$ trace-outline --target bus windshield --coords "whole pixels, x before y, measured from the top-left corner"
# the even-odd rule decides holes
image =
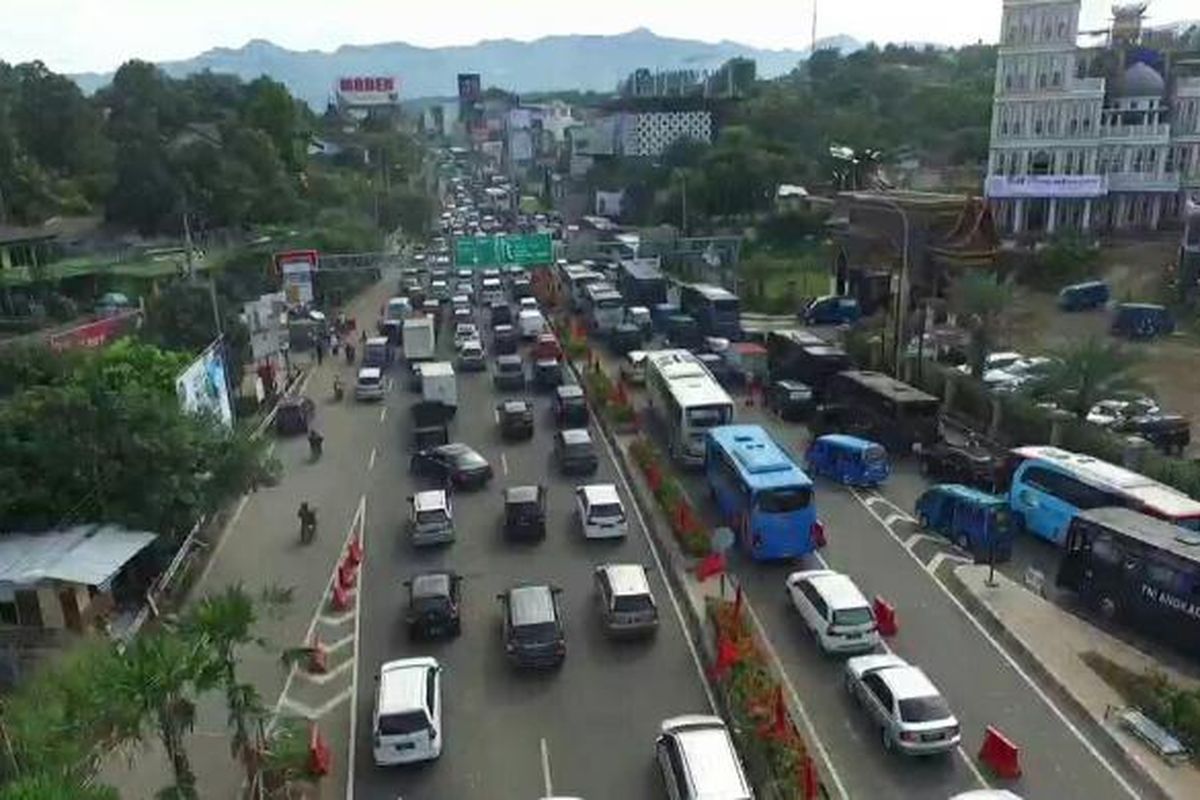
[[[723,406],[705,406],[688,409],[686,413],[687,422],[690,427],[701,428],[708,428],[728,423],[730,410]]]
[[[806,508],[810,504],[812,497],[812,489],[805,487],[788,487],[761,491],[755,494],[755,506],[757,511],[770,514],[783,513],[789,513]]]
[[[715,313],[723,315],[733,314],[735,315],[739,313],[739,300],[731,298],[729,299],[720,299],[711,301],[711,305]]]

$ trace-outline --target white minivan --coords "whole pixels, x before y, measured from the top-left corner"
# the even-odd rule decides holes
[[[788,594],[806,626],[814,635],[824,651],[834,653],[871,651],[878,645],[879,639],[873,608],[868,600],[848,576],[831,570],[810,570],[790,573],[785,581]]]
[[[442,752],[442,733],[441,668],[437,660],[431,657],[419,657],[386,662],[381,667],[377,682],[372,728],[374,759],[377,765],[384,766],[436,759]]]
[[[525,339],[534,339],[540,334],[547,330],[547,323],[541,311],[534,309],[524,309],[519,312],[518,319],[518,329],[521,337]]]
[[[577,510],[585,538],[618,538],[626,536],[628,532],[627,516],[615,485],[611,484],[591,484],[577,487],[575,491]]]

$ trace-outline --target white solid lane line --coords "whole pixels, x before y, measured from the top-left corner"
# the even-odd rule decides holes
[[[386,405],[381,408],[380,415],[380,423],[384,422],[386,418],[388,410],[388,408]]]
[[[547,740],[543,737],[540,741],[540,753],[542,773],[543,779],[544,797],[549,798],[553,797],[553,790]]]
[[[361,604],[355,596],[354,603],[354,618],[353,649],[351,659],[354,665],[351,680],[350,718],[349,727],[350,732],[348,749],[346,789],[344,793],[345,800],[354,800],[357,711],[357,691],[359,675],[359,643],[361,631]],[[357,529],[358,540],[363,549],[363,558],[365,562],[365,546],[366,542],[365,527],[367,497],[365,493],[361,496],[357,515],[358,531]]]
[[[500,457],[501,461],[502,470],[503,474],[507,476],[509,473],[508,463],[507,461],[506,454],[502,452]]]
[[[373,447],[370,453],[368,465],[368,471],[371,471],[374,467],[377,456],[377,448]]]

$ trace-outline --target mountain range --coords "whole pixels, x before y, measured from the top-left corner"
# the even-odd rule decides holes
[[[458,72],[479,72],[484,86],[495,86],[517,92],[573,90],[613,91],[619,81],[638,68],[712,70],[734,55],[756,59],[759,77],[783,75],[808,55],[808,50],[766,50],[728,41],[712,43],[659,36],[642,27],[619,35],[572,35],[550,36],[526,42],[507,39],[483,41],[473,45],[426,48],[400,42],[365,45],[345,45],[332,52],[290,50],[265,40],[255,39],[240,48],[213,48],[192,58],[158,64],[169,76],[180,77],[205,70],[235,74],[249,81],[265,74],[285,84],[292,93],[316,109],[324,109],[336,79],[342,76],[397,76],[401,99],[455,95]],[[83,73],[69,76],[89,94],[110,82],[113,73]],[[832,48],[849,53],[862,45],[850,36],[835,36],[817,40],[817,49]]]

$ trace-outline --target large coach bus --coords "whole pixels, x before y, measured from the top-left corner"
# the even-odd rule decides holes
[[[674,349],[648,352],[645,359],[646,386],[650,407],[662,422],[667,433],[668,449],[672,458],[685,465],[696,466],[703,464],[705,455],[705,434],[713,427],[730,424],[733,420],[734,408],[733,401],[697,356],[687,350]]]
[[[771,380],[794,380],[802,382],[809,386],[817,398],[824,398],[827,380],[835,374],[852,368],[851,360],[844,350],[823,340],[811,333],[798,329],[770,330],[766,342],[769,373]]]
[[[1015,525],[1037,536],[1060,545],[1064,543],[1071,520],[1082,511],[1111,506],[1128,508],[1178,526],[1200,532],[1200,503],[1180,491],[1135,472],[1099,459],[1049,446],[1028,446],[1011,450],[1009,468],[1013,470],[1009,492],[1009,501]]]
[[[1076,592],[1085,603],[1108,617],[1117,619],[1193,655],[1200,655],[1200,534],[1126,508],[1107,507],[1079,512],[1071,521],[1065,539],[1065,546],[1056,579],[1057,585]]]
[[[759,425],[726,425],[708,431],[705,464],[706,479],[724,520],[736,532],[742,550],[758,561],[803,557],[823,543],[823,533],[816,517],[812,482],[791,456]]]
[[[882,373],[869,371],[847,370],[831,376],[825,386],[824,399],[828,402],[847,408],[854,416],[862,432],[868,437],[883,445],[894,455],[902,455],[913,450],[915,445],[927,446],[937,442],[940,407],[940,399]]]

